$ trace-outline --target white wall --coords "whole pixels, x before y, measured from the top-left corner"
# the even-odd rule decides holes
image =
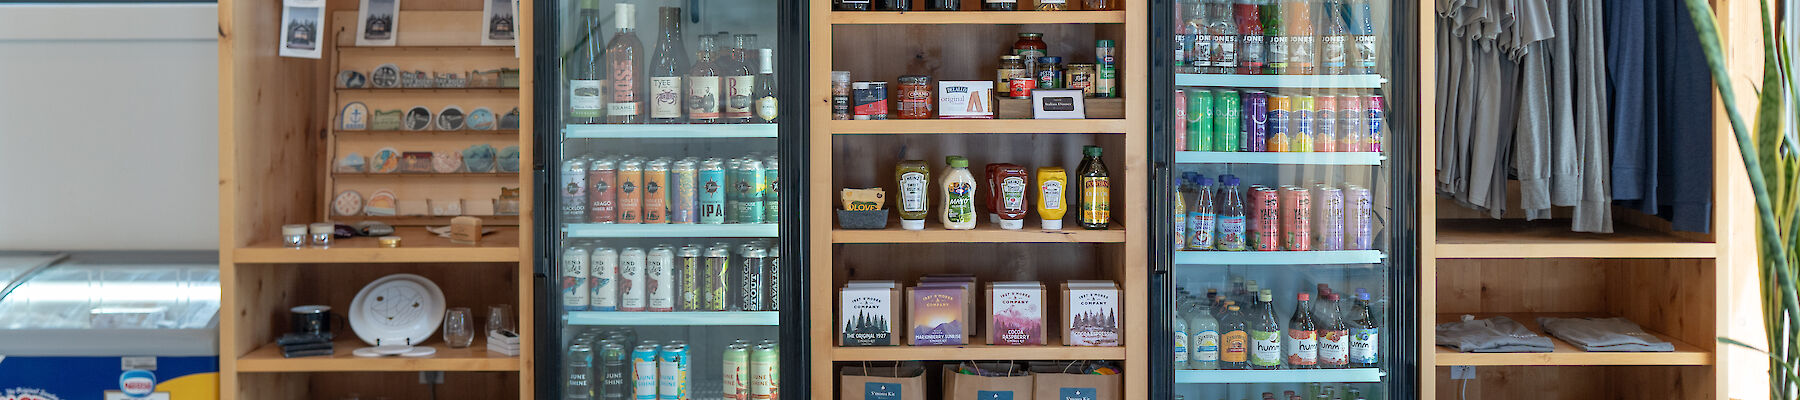
[[[215,249],[217,245],[218,60],[216,4],[24,4],[0,6],[0,249]]]

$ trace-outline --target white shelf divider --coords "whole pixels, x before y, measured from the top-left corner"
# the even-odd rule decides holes
[[[1176,164],[1204,164],[1208,163],[1301,165],[1379,165],[1386,159],[1383,154],[1376,152],[1221,152],[1199,151],[1177,151],[1175,157]]]
[[[1353,88],[1374,89],[1379,88],[1387,80],[1383,77],[1375,74],[1357,75],[1247,75],[1225,74],[1176,74],[1176,86],[1191,87],[1232,87],[1255,88]]]
[[[745,238],[777,237],[779,233],[779,224],[569,224],[564,227],[567,237],[574,238]]]
[[[1385,374],[1378,368],[1352,368],[1348,369],[1301,369],[1277,370],[1176,370],[1175,382],[1179,384],[1224,384],[1247,383],[1309,383],[1313,382],[1332,383],[1367,382],[1380,382]]]
[[[565,127],[564,134],[566,139],[642,138],[775,138],[778,134],[778,124],[572,124]]]
[[[1174,251],[1173,260],[1175,265],[1301,265],[1324,264],[1374,264],[1381,263],[1385,256],[1380,250],[1343,250],[1339,251]]]
[[[779,312],[774,311],[736,312],[631,312],[609,311],[572,311],[565,314],[564,320],[570,325],[587,326],[779,326]]]

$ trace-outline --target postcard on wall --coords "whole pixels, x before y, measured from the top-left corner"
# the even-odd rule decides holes
[[[319,39],[322,35],[322,19],[324,15],[324,0],[284,0],[282,9],[281,44],[278,53],[282,57],[321,58],[322,46]]]
[[[399,0],[361,0],[358,16],[357,36],[355,42],[357,46],[394,46],[396,42],[399,19]]]
[[[513,10],[513,0],[483,0],[484,5],[483,16],[484,32],[481,38],[481,44],[485,46],[511,46],[516,44],[515,14]]]

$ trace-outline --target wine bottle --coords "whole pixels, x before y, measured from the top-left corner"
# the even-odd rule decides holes
[[[569,124],[596,124],[602,121],[604,114],[604,102],[602,97],[605,75],[605,66],[600,58],[601,52],[597,51],[599,40],[593,37],[599,33],[600,23],[597,0],[581,0],[578,16],[583,20],[585,41],[579,41],[574,53],[568,62],[568,104]]]
[[[704,124],[718,123],[721,115],[720,93],[721,85],[720,70],[714,60],[716,49],[715,37],[703,34],[699,39],[700,49],[697,55],[697,60],[688,72],[686,101],[689,123]]]
[[[607,122],[615,124],[638,124],[644,122],[644,109],[641,105],[643,96],[645,75],[641,69],[643,61],[641,41],[637,37],[635,33],[634,5],[629,3],[615,4],[615,16],[617,32],[606,48],[606,60],[611,74],[612,92],[611,101],[607,106]]]
[[[723,72],[725,83],[725,95],[721,97],[725,104],[723,113],[726,123],[749,123],[753,115],[752,106],[752,95],[754,91],[755,71],[752,67],[754,63],[749,52],[754,46],[755,35],[740,34],[734,36],[734,45],[730,52],[732,60],[731,65]]]
[[[678,124],[686,121],[687,110],[681,105],[681,77],[687,73],[687,49],[683,48],[681,41],[681,7],[662,7],[656,11],[662,19],[662,32],[656,40],[656,55],[650,61],[650,88],[645,101],[650,103],[650,122],[658,124]]]
[[[778,114],[778,92],[775,85],[774,64],[772,49],[764,48],[758,50],[758,58],[759,74],[756,78],[754,94],[755,102],[755,123],[776,123]]]

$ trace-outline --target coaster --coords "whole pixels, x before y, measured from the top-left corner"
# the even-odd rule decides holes
[[[350,131],[358,131],[367,129],[370,116],[369,108],[363,102],[350,102],[341,109],[339,116],[339,130]]]
[[[332,208],[335,215],[342,216],[353,216],[358,215],[364,210],[364,203],[363,198],[360,193],[352,190],[345,190],[337,195],[332,204]]]
[[[394,64],[388,63],[380,65],[373,70],[369,78],[370,82],[374,88],[397,88],[401,87],[400,71]]]
[[[438,73],[435,78],[436,82],[436,87],[441,88],[465,88],[467,84],[467,78],[455,72],[447,72],[445,73]]]
[[[376,152],[367,167],[368,172],[373,173],[393,173],[399,171],[400,165],[400,153],[396,150],[392,148],[382,148]]]
[[[386,189],[379,189],[367,199],[364,209],[365,214],[369,216],[395,216],[398,201],[396,196],[390,191]]]
[[[433,153],[428,151],[420,152],[414,152],[410,151],[402,153],[400,169],[402,173],[429,173],[433,172]]]
[[[337,162],[335,171],[342,173],[362,173],[366,172],[366,159],[357,152],[351,152],[346,155]]]
[[[431,88],[436,85],[430,74],[424,71],[418,70],[413,71],[402,72],[400,79],[402,88]]]
[[[408,110],[404,117],[404,129],[410,131],[420,131],[429,130],[433,117],[430,110],[422,106],[415,106]]]
[[[456,173],[461,172],[463,164],[461,152],[449,151],[439,152],[434,154],[432,162],[433,170],[438,173]]]
[[[373,112],[371,124],[371,129],[383,131],[394,131],[401,130],[402,126],[402,110],[377,110]]]

